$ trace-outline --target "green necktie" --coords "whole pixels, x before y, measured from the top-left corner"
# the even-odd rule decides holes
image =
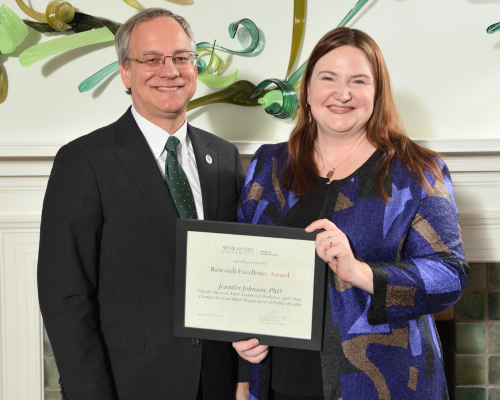
[[[182,218],[197,219],[196,209],[193,196],[189,182],[178,160],[177,147],[179,143],[179,139],[171,135],[166,142],[165,149],[167,152],[165,168],[165,179],[170,191],[171,195],[180,217]]]

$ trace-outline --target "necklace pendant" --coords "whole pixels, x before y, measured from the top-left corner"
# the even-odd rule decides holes
[[[328,171],[327,175],[327,179],[328,178],[330,179],[334,174],[335,169],[333,168],[332,170]]]

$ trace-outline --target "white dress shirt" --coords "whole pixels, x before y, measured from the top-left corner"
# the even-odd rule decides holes
[[[187,133],[187,119],[179,130],[172,135],[179,139],[179,144],[177,148],[178,160],[190,184],[195,204],[198,219],[203,221],[204,217],[201,188],[195,157],[191,141]],[[159,167],[163,177],[165,176],[166,151],[164,147],[170,135],[170,133],[157,126],[140,115],[132,105],[132,113],[139,127],[146,139]]]

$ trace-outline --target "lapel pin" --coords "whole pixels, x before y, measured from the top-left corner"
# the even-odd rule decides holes
[[[212,164],[212,157],[210,155],[206,155],[206,160],[208,164]]]

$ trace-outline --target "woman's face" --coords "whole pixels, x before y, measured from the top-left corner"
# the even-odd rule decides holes
[[[373,112],[375,93],[373,73],[368,59],[363,51],[351,46],[342,46],[331,51],[318,60],[313,70],[308,88],[308,99],[313,117],[317,123],[319,135],[350,137],[363,133]]]

